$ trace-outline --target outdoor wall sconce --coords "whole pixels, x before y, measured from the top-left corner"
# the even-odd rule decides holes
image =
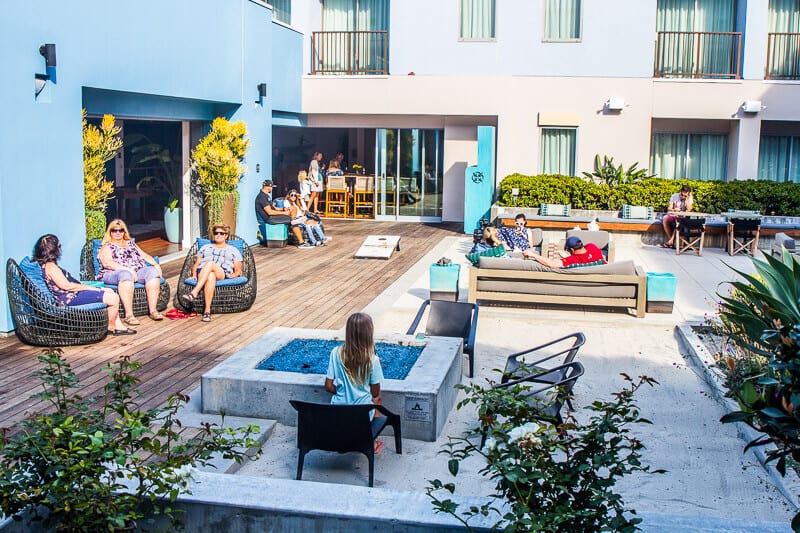
[[[766,107],[762,106],[762,101],[757,101],[752,100],[748,101],[744,101],[741,107],[744,113],[758,113]]]
[[[625,102],[624,98],[618,97],[612,97],[607,100],[606,105],[606,109],[609,111],[622,111],[625,106]]]
[[[263,106],[263,101],[265,97],[266,99],[267,93],[267,84],[265,83],[261,83],[257,85],[258,96],[258,100],[255,101],[256,104]]]
[[[56,82],[56,45],[51,43],[47,44],[44,44],[39,47],[39,53],[45,58],[46,74],[35,73],[35,80],[36,96],[38,96],[44,88],[47,81],[51,81],[54,85]]]

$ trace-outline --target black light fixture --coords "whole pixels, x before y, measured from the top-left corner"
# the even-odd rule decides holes
[[[258,97],[258,101],[257,99],[255,103],[260,104],[258,105],[263,105],[263,101],[265,97],[266,99],[267,93],[267,84],[265,83],[261,83],[257,85]]]
[[[56,82],[56,45],[51,43],[48,44],[44,44],[39,47],[39,53],[45,58],[46,73],[44,74],[37,73],[34,75],[35,79],[35,95],[37,98],[44,88],[48,80],[55,84]]]

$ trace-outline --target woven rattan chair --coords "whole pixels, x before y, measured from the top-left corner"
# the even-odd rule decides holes
[[[242,278],[218,281],[216,286],[211,308],[211,313],[232,313],[245,311],[251,307],[255,301],[257,290],[256,271],[254,258],[250,249],[241,237],[233,236],[227,243],[234,245],[240,244],[243,258],[242,271]],[[195,262],[200,240],[198,239],[189,250],[181,270],[173,303],[176,308],[185,311],[197,310],[202,311],[204,307],[204,296],[202,290],[190,306],[182,297],[184,295],[190,293],[194,286],[186,281],[192,274],[191,269]],[[212,242],[202,239],[203,244]],[[242,241],[234,244],[233,241]]]
[[[25,258],[21,266],[12,259],[8,259],[6,272],[7,291],[13,319],[16,326],[16,335],[22,341],[30,345],[55,347],[94,343],[104,339],[108,331],[108,313],[106,304],[92,304],[81,306],[60,306],[47,288],[41,275],[36,276],[38,265]]]
[[[87,242],[84,246],[81,253],[80,270],[81,280],[96,280],[100,268],[100,264],[97,256],[102,244],[100,239],[94,239]],[[133,306],[133,314],[136,316],[141,316],[149,314],[149,307],[147,301],[145,286],[139,283],[134,283]],[[167,307],[171,291],[169,284],[162,277],[157,304],[157,311],[164,311]],[[121,317],[125,317],[125,312],[121,303],[119,310]],[[105,284],[105,286],[117,291],[117,286]]]

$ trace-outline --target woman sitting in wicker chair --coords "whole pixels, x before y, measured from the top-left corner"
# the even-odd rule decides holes
[[[217,281],[229,278],[234,278],[242,276],[243,256],[236,247],[227,244],[227,238],[230,232],[229,226],[225,224],[216,224],[212,228],[213,243],[204,245],[197,251],[195,263],[192,267],[190,278],[196,277],[197,282],[192,291],[182,296],[186,304],[191,306],[202,289],[204,297],[204,311],[202,317],[202,322],[209,322],[211,318],[211,308]]]
[[[109,288],[97,288],[82,284],[67,271],[56,264],[61,255],[61,245],[56,235],[46,234],[38,239],[34,247],[32,260],[41,266],[43,277],[48,288],[58,302],[65,306],[76,306],[95,303],[105,303],[108,307],[108,331],[114,335],[123,335],[136,334],[135,330],[127,328],[122,322],[119,315],[119,296]]]
[[[121,219],[112,219],[102,240],[102,246],[98,254],[98,259],[101,265],[101,270],[98,274],[98,279],[108,284],[118,286],[119,294],[125,314],[125,323],[129,325],[139,325],[140,321],[134,316],[133,306],[135,282],[144,283],[149,311],[149,316],[152,320],[159,321],[165,317],[157,309],[160,290],[162,272],[160,266],[154,258],[139,248],[131,238],[126,225]]]

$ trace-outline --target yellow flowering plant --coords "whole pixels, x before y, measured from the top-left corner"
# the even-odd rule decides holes
[[[82,113],[85,210],[87,239],[101,238],[105,230],[106,222],[105,214],[107,201],[114,192],[114,185],[112,181],[106,179],[106,163],[113,158],[122,147],[123,142],[119,135],[121,129],[115,125],[115,119],[113,115],[104,115],[99,127],[87,123],[85,108]]]

